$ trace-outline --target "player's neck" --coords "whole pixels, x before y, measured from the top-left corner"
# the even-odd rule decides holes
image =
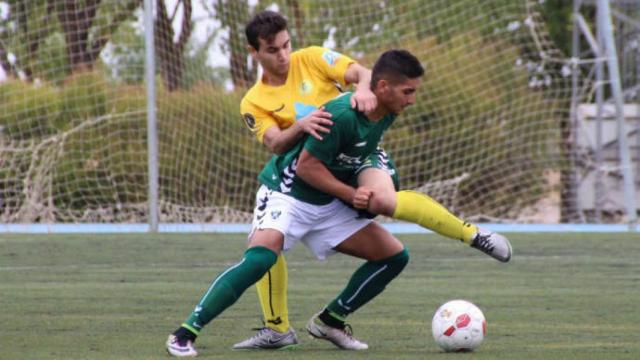
[[[369,120],[373,122],[377,122],[384,118],[389,112],[387,108],[379,104],[376,108],[369,112],[365,113],[365,115]]]
[[[262,80],[263,84],[270,86],[274,86],[275,87],[284,85],[286,83],[288,76],[288,72],[283,75],[279,75],[265,72],[262,77]]]

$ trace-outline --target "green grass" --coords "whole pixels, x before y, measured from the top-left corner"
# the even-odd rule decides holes
[[[435,236],[401,236],[411,253],[411,263],[382,295],[350,317],[356,336],[369,343],[371,350],[356,353],[337,350],[330,343],[309,339],[303,328],[306,320],[338,293],[360,261],[339,254],[324,262],[315,261],[301,244],[288,254],[290,318],[301,339],[301,346],[291,351],[249,352],[231,351],[232,344],[252,334],[251,328],[259,325],[259,307],[255,290],[250,288],[238,303],[209,325],[197,342],[202,358],[219,359],[525,359],[640,359],[640,234],[572,234],[510,234],[515,256],[510,264],[501,264],[456,242]],[[240,234],[80,235],[16,235],[0,234],[0,359],[167,359],[163,346],[166,337],[188,314],[216,275],[239,258],[245,246],[245,236]],[[430,323],[434,310],[442,303],[453,298],[465,298],[475,303],[483,310],[488,321],[488,335],[480,348],[472,354],[445,354],[440,351],[431,338]]]

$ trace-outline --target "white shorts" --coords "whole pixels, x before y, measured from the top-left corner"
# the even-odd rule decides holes
[[[359,217],[358,212],[336,199],[326,205],[315,205],[304,202],[279,192],[273,191],[262,185],[258,190],[256,197],[256,206],[254,210],[252,228],[249,239],[257,229],[275,229],[284,235],[283,251],[288,251],[299,241],[303,242],[317,258],[322,260],[336,252],[333,248],[370,223],[373,220]]]

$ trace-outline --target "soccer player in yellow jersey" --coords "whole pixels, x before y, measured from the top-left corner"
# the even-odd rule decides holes
[[[262,65],[263,77],[245,94],[240,107],[245,123],[255,134],[258,140],[272,152],[278,154],[285,152],[307,133],[321,140],[322,134],[328,132],[331,125],[330,114],[324,111],[321,105],[336,97],[347,84],[354,84],[356,89],[351,103],[364,113],[375,108],[377,101],[370,88],[370,71],[346,56],[322,47],[309,47],[291,53],[291,44],[286,21],[280,14],[268,10],[256,15],[246,27],[249,53]],[[265,327],[253,337],[235,345],[235,349],[246,349],[283,347],[297,343],[296,335],[289,324],[287,302],[287,270],[285,258],[281,255],[275,265],[256,285],[264,316]]]
[[[311,47],[292,52],[286,19],[279,14],[271,11],[264,11],[257,14],[246,26],[249,53],[262,65],[263,75],[247,93],[241,103],[241,112],[246,124],[254,133],[259,141],[275,154],[281,154],[288,150],[307,134],[321,140],[323,135],[331,131],[331,114],[325,111],[322,105],[340,94],[340,88],[354,83],[355,89],[350,106],[365,114],[377,108],[377,100],[370,87],[371,72],[346,56],[331,50],[320,47]],[[454,216],[447,209],[425,194],[411,191],[399,191],[397,172],[391,160],[379,147],[367,160],[358,172],[358,185],[371,189],[372,194],[368,199],[366,209],[370,214],[383,215],[415,223],[445,236],[462,241],[503,262],[510,261],[511,248],[507,239],[498,234],[485,231]],[[287,269],[284,256],[280,254],[276,262],[256,285],[264,316],[265,327],[252,337],[234,345],[234,349],[275,349],[293,346],[298,343],[296,335],[289,323],[287,301]],[[189,356],[192,344],[200,330],[196,325],[184,323],[174,334],[168,347],[186,349],[183,356]],[[267,241],[278,239],[283,235],[274,230],[257,228],[252,235]]]

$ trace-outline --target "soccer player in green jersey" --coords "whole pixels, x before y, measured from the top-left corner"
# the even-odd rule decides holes
[[[263,75],[243,98],[240,106],[243,118],[260,143],[276,154],[281,154],[289,150],[307,134],[319,139],[331,131],[331,114],[323,109],[322,105],[340,94],[340,89],[353,83],[355,90],[350,99],[351,107],[366,114],[376,106],[377,100],[370,90],[371,72],[347,56],[328,49],[314,46],[291,52],[291,43],[285,17],[273,11],[262,11],[255,15],[245,27],[249,53],[262,67]],[[357,176],[359,184],[369,187],[375,191],[367,209],[370,214],[379,214],[415,223],[440,234],[463,242],[478,248],[500,261],[505,261],[504,252],[491,250],[498,248],[493,244],[500,241],[499,235],[481,231],[474,225],[463,221],[425,194],[411,191],[399,191],[398,175],[393,162],[382,148],[377,148],[364,162]],[[287,270],[285,258],[281,253],[276,263],[256,285],[264,318],[264,327],[251,337],[234,345],[234,349],[271,349],[292,346],[298,342],[295,332],[289,324],[287,301]]]
[[[372,194],[371,189],[361,186],[356,188],[341,181],[352,178],[368,153],[376,149],[380,138],[399,112],[415,101],[415,94],[424,71],[418,60],[406,51],[391,51],[382,55],[374,67],[372,87],[378,99],[378,105],[367,117],[350,108],[348,95],[327,104],[327,108],[334,109],[334,128],[322,142],[310,137],[286,153],[273,158],[264,169],[259,178],[264,183],[257,195],[258,203],[254,211],[254,220],[248,249],[240,261],[223,272],[216,278],[188,318],[177,331],[170,335],[166,345],[168,353],[175,356],[196,356],[197,352],[193,345],[194,335],[238,299],[245,290],[261,278],[275,262],[281,251],[289,249],[300,240],[320,259],[337,252],[365,259],[365,263],[357,269],[339,296],[307,323],[307,330],[315,337],[325,339],[344,349],[359,350],[368,349],[367,344],[354,338],[345,325],[345,318],[374,298],[404,269],[409,259],[408,253],[401,242],[373,220],[360,217],[355,209],[366,209]]]
[[[287,21],[281,14],[271,11],[262,11],[255,15],[247,25],[246,32],[249,53],[261,66],[264,75],[247,91],[241,102],[240,109],[243,119],[258,141],[274,154],[284,153],[301,140],[305,133],[320,138],[331,126],[330,114],[320,107],[340,94],[340,89],[352,85],[355,89],[351,105],[364,112],[370,111],[375,105],[377,100],[370,88],[370,71],[348,57],[326,48],[315,46],[308,47],[291,52],[291,40],[286,29]],[[290,347],[298,343],[296,333],[289,323],[287,299],[288,273],[284,254],[280,254],[275,264],[256,285],[263,315],[264,326],[248,339],[234,344],[233,349],[272,349]]]

